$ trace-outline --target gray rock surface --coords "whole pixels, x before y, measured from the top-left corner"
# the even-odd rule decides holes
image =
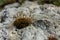
[[[57,36],[58,40],[60,40],[60,7],[57,7],[51,4],[38,5],[36,2],[31,2],[27,1],[22,5],[18,4],[20,3],[9,4],[11,5],[6,5],[2,11],[0,13],[0,40],[48,40],[48,36],[51,34],[53,34],[56,38]],[[25,28],[21,29],[16,29],[13,24],[14,20],[18,17],[20,16],[28,17],[32,17],[30,18],[33,19],[33,24],[32,24]]]

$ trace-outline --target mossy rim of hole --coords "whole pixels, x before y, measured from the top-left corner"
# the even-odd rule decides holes
[[[27,18],[25,18],[20,17],[16,19],[13,24],[17,29],[21,29],[26,27],[30,25],[32,22],[31,18],[25,17]]]
[[[59,40],[57,38],[51,35],[48,37],[48,40]]]

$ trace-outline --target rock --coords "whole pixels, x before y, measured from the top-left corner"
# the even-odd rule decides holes
[[[60,38],[59,39],[60,35],[60,15],[58,11],[60,10],[60,7],[55,6],[51,4],[39,5],[35,2],[27,1],[26,1],[21,5],[19,6],[18,2],[16,5],[12,4],[6,5],[2,11],[0,13],[0,39],[2,40],[6,39],[4,40],[48,40],[49,35],[52,34],[55,36],[57,36],[57,39],[59,40]],[[20,29],[16,29],[14,25],[13,24],[13,23],[16,19],[18,17],[23,17],[21,16],[26,17],[31,17],[29,18],[33,19],[33,23],[25,28]],[[4,20],[3,22],[1,19],[1,18]],[[12,6],[11,7],[11,5],[12,5]],[[27,21],[27,20],[26,19],[26,21]],[[2,22],[1,23],[1,21],[2,21]],[[2,30],[3,30],[3,31],[2,32]]]
[[[18,3],[15,3],[6,5],[5,6],[4,8],[6,9],[7,8],[19,7],[21,5]]]
[[[30,26],[28,26],[28,27],[24,29],[18,30],[17,31],[19,34],[21,38],[21,40],[43,40],[47,39],[47,37],[44,33],[40,28],[36,28],[32,25]],[[39,30],[40,30],[40,31],[39,32]],[[20,32],[21,32],[21,33],[20,34]],[[38,34],[37,35],[37,33],[38,33]]]

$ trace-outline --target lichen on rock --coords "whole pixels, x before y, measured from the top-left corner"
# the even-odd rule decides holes
[[[13,4],[6,5],[3,10],[0,12],[0,20],[2,17],[3,16],[4,21],[0,22],[0,40],[9,40],[10,39],[10,40],[48,40],[48,37],[50,37],[50,34],[53,34],[57,39],[60,40],[60,11],[59,10],[60,10],[60,7],[57,7],[58,6],[52,5],[52,4],[44,4],[44,5],[40,5],[38,3],[35,2],[31,2],[31,1],[25,1],[22,5],[18,5],[16,4],[16,5],[14,5],[15,3]],[[18,29],[16,27],[20,26],[20,28],[22,28],[22,29]],[[31,19],[33,19],[33,23],[31,24]],[[21,18],[23,14],[24,18]],[[15,26],[12,24],[15,23]],[[26,23],[28,24],[26,25]],[[29,25],[30,23],[31,25]],[[13,5],[11,6],[11,5]],[[22,19],[24,19],[22,20]],[[15,39],[15,38],[17,38]],[[19,3],[18,4],[19,4]],[[6,17],[5,17],[6,16]],[[23,24],[24,23],[24,24]],[[21,24],[22,24],[22,25]]]

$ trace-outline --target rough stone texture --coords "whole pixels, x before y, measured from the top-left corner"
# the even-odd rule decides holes
[[[20,6],[17,2],[16,6],[15,4],[6,5],[2,11],[0,13],[0,40],[48,40],[49,35],[51,34],[55,36],[58,40],[60,40],[60,7],[57,7],[51,4],[38,5],[36,2],[31,2],[27,1],[22,5]],[[33,19],[33,24],[32,24],[25,28],[20,29],[16,29],[13,24],[14,20],[18,17],[20,16],[29,17],[32,19]],[[10,6],[11,5],[13,6]],[[14,7],[14,5],[15,5],[15,6]]]

